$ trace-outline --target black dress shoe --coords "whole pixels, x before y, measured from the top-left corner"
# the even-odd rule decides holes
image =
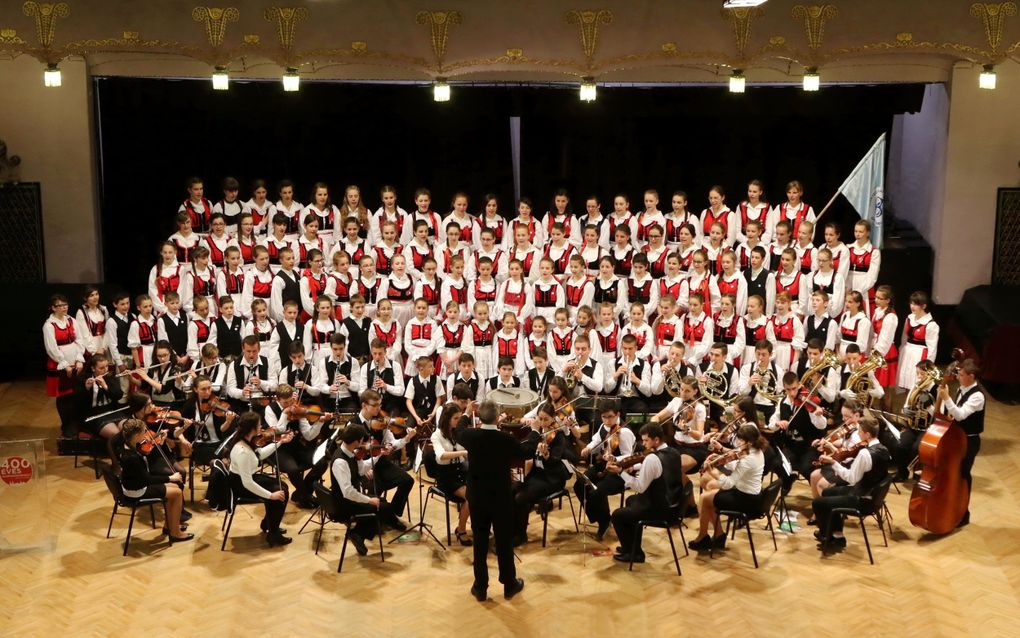
[[[349,540],[354,546],[359,556],[363,556],[367,555],[368,551],[365,543],[365,539],[355,532],[351,532],[349,535]]]
[[[518,578],[512,583],[504,586],[504,598],[508,600],[512,598],[524,588],[524,582],[522,578]]]
[[[260,523],[261,530],[266,533],[270,533],[268,527],[264,521]],[[281,535],[286,534],[287,530],[281,527],[277,527],[277,533]]]
[[[392,528],[398,531],[406,531],[407,527],[406,523],[399,518],[395,517],[393,519],[388,521],[386,524]]]
[[[179,537],[169,536],[168,534],[168,538],[171,545],[176,543],[185,542],[189,541],[195,538],[195,535],[191,533]]]
[[[482,589],[475,586],[471,586],[470,592],[478,602],[484,602],[487,600],[487,596],[486,589]]]
[[[707,535],[699,540],[690,541],[687,545],[690,550],[699,551],[707,551],[712,548],[713,539]]]
[[[712,548],[716,550],[724,550],[726,545],[727,534],[725,532],[717,536],[713,536],[711,544]]]
[[[269,533],[267,536],[267,541],[271,547],[281,546],[288,544],[292,542],[292,538],[279,533]]]
[[[618,553],[613,556],[614,560],[621,562],[630,563],[645,563],[645,555],[642,553],[634,555],[623,553]]]
[[[819,542],[816,548],[827,552],[845,548],[847,544],[845,537],[830,537],[829,539]]]

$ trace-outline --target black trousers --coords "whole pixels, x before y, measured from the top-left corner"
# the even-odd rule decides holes
[[[474,587],[483,591],[487,588],[489,580],[487,562],[490,528],[495,539],[499,582],[505,585],[514,583],[517,577],[513,550],[513,515],[514,499],[511,491],[499,490],[479,490],[474,487],[468,487],[468,498],[473,538],[473,557]]]
[[[628,555],[636,545],[636,556],[643,556],[641,531],[637,524],[640,520],[644,520],[661,517],[656,515],[646,495],[642,494],[636,494],[627,498],[625,506],[617,509],[612,513],[611,520],[616,534],[623,552]]]
[[[258,473],[252,475],[253,480],[259,485],[270,492],[283,491],[286,498],[282,501],[267,499],[261,499],[265,508],[265,515],[261,525],[263,529],[272,531],[279,528],[283,518],[289,498],[289,489],[285,483],[281,483],[278,479],[266,474]],[[235,496],[243,496],[253,498],[260,498],[245,488],[239,475],[231,473],[231,483]]]
[[[604,470],[604,464],[588,468],[584,475],[592,481],[592,487],[582,480],[577,480],[574,484],[574,491],[583,506],[588,519],[591,523],[604,524],[609,524],[611,517],[608,499],[612,495],[621,494],[625,489],[625,483],[619,475],[608,473],[601,477],[597,476],[599,472]]]
[[[278,450],[277,455],[280,472],[285,473],[295,490],[294,499],[304,500],[311,496],[314,479],[308,480],[305,476],[305,471],[313,467],[313,458],[315,447],[304,443],[297,438],[282,446]]]
[[[56,407],[61,423],[61,431],[63,436],[68,437],[74,437],[82,427],[80,421],[77,417],[74,401],[75,396],[73,393],[57,397],[55,400]]]
[[[516,536],[526,537],[529,516],[536,503],[551,494],[563,488],[566,480],[556,478],[548,470],[535,465],[524,481],[515,487],[513,511],[514,515],[514,531]],[[543,463],[562,463],[558,460],[548,460]]]
[[[409,494],[414,484],[414,480],[406,471],[402,470],[387,457],[380,457],[373,467],[374,479],[366,482],[378,497],[389,490],[397,488],[390,502],[395,515],[400,516],[406,508]]]
[[[781,448],[787,459],[790,463],[794,472],[805,478],[809,477],[814,469],[813,462],[818,459],[820,455],[816,448],[811,447],[810,442],[796,442],[788,440],[785,445]]]
[[[976,456],[980,450],[981,444],[980,435],[967,435],[967,448],[966,453],[961,463],[961,474],[968,484],[968,495],[972,490],[972,469]]]
[[[351,528],[351,532],[356,534],[365,539],[372,539],[380,532],[377,521],[391,521],[396,520],[395,507],[384,499],[380,499],[380,505],[378,509],[370,503],[362,503],[341,499],[340,514],[346,516],[352,516],[359,514],[378,513],[378,518],[358,518]]]
[[[829,520],[831,512],[837,508],[859,507],[861,499],[856,493],[856,488],[849,486],[838,486],[828,488],[821,493],[823,494],[812,501],[812,509],[821,534],[825,537],[835,532],[843,532],[843,517],[836,517],[832,524],[833,528],[829,529]]]

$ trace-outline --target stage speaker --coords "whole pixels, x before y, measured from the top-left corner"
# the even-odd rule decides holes
[[[45,283],[45,271],[40,184],[23,182],[7,183],[0,182],[0,281],[7,283]]]
[[[1015,286],[1020,285],[1020,188],[1011,187],[998,189],[996,219],[995,240],[993,258],[992,285]]]

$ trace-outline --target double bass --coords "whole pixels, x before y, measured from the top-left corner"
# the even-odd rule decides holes
[[[912,524],[935,534],[945,534],[955,529],[968,509],[970,496],[967,483],[961,474],[961,467],[967,448],[967,437],[962,428],[941,411],[941,401],[937,401],[933,420],[920,441],[918,457],[923,465],[921,476],[912,491],[909,503],[909,519]],[[957,348],[953,353],[954,363],[950,365],[940,384],[945,385],[955,378],[957,367],[964,353]]]

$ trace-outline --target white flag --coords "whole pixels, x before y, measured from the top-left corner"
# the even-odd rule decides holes
[[[871,241],[876,247],[881,248],[883,236],[884,188],[886,135],[883,133],[837,191],[842,193],[863,219],[869,220],[872,226]]]

